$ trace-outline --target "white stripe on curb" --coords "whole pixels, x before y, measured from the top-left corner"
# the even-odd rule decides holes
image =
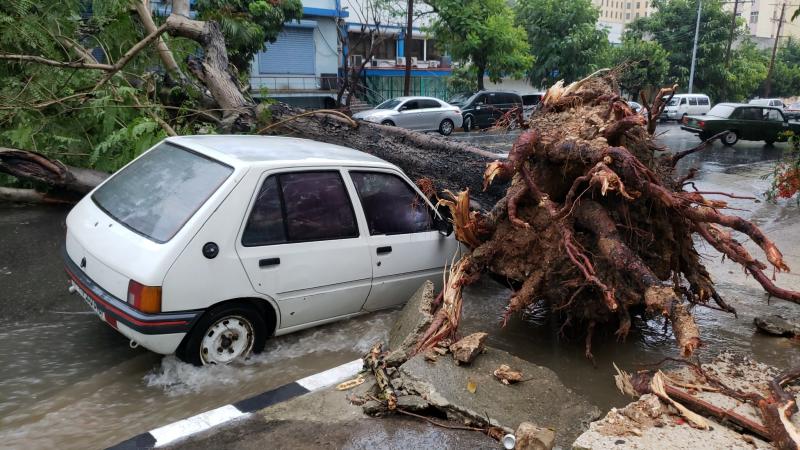
[[[349,378],[355,375],[361,371],[363,367],[363,361],[358,359],[331,369],[307,377],[295,382],[309,391],[314,391],[321,388],[329,386],[341,381]]]
[[[155,447],[160,447],[198,432],[204,431],[218,425],[243,416],[248,415],[231,405],[226,405],[194,416],[150,431],[150,434],[155,438],[156,442]]]

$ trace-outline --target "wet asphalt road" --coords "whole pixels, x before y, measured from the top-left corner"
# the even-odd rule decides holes
[[[111,445],[135,434],[257,393],[361,356],[375,340],[385,339],[395,312],[382,312],[270,340],[266,353],[238,366],[197,368],[139,349],[129,349],[127,340],[94,317],[77,297],[67,294],[60,253],[63,242],[66,207],[0,206],[0,448],[95,448]],[[594,370],[583,358],[581,341],[559,340],[554,325],[539,316],[512,320],[504,330],[495,326],[510,291],[487,279],[466,291],[465,328],[489,330],[492,344],[556,371],[568,386],[583,393],[598,406],[606,407],[624,402],[615,392],[610,376],[612,360],[631,369],[637,364],[657,361],[665,356],[675,356],[674,345],[657,324],[642,324],[625,344],[616,344],[610,336],[600,336],[594,345],[598,368]],[[752,354],[756,359],[783,367],[800,363],[800,352],[794,341],[755,334],[751,318],[766,309],[799,318],[800,306],[774,299],[769,306],[759,286],[729,262],[721,263],[715,251],[707,246],[699,246],[722,295],[741,311],[738,318],[706,309],[694,312],[706,342],[701,358],[732,347]],[[679,169],[698,167],[697,187],[703,190],[736,193],[761,197],[768,184],[762,178],[786,148],[785,143],[770,147],[760,143],[741,142],[731,149],[718,144],[685,159]],[[761,226],[783,251],[790,266],[800,270],[800,212],[793,201],[777,205],[734,199],[730,204],[745,211],[736,211]],[[672,125],[665,125],[659,141],[677,151],[695,146],[700,140]],[[501,152],[508,149],[514,136],[503,138],[458,134],[453,138],[482,141]],[[783,287],[800,289],[800,277],[792,273],[778,275],[777,282]],[[757,254],[751,242],[745,245]]]

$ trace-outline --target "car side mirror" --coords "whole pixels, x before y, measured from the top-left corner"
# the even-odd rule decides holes
[[[437,214],[434,214],[433,219],[435,229],[439,232],[439,234],[446,237],[451,235],[453,232],[453,227],[452,222],[448,219]]]

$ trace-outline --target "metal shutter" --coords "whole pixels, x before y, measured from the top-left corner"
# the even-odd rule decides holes
[[[266,51],[259,53],[259,74],[298,74],[311,75],[315,74],[315,59],[314,28],[285,27],[274,43],[266,43]]]

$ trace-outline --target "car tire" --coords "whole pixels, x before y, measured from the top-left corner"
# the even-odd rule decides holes
[[[381,125],[390,126],[395,126],[395,123],[393,121],[389,120],[385,120],[381,122]]]
[[[771,140],[771,139],[769,140],[765,140],[766,145],[771,146],[775,143],[775,140]]]
[[[462,127],[465,132],[469,132],[473,130],[474,128],[474,121],[473,117],[468,115],[464,119]]]
[[[721,139],[722,143],[726,146],[732,146],[738,142],[739,138],[739,137],[736,131],[729,131],[728,133],[724,135]]]
[[[231,302],[214,307],[204,313],[186,337],[176,353],[181,360],[196,366],[227,364],[237,359],[245,357],[252,353],[260,353],[265,347],[268,331],[268,327],[264,317],[256,308],[246,303],[236,302]]]
[[[454,124],[452,120],[448,119],[444,119],[440,124],[438,130],[440,134],[446,136],[450,135],[453,131],[454,127]]]

